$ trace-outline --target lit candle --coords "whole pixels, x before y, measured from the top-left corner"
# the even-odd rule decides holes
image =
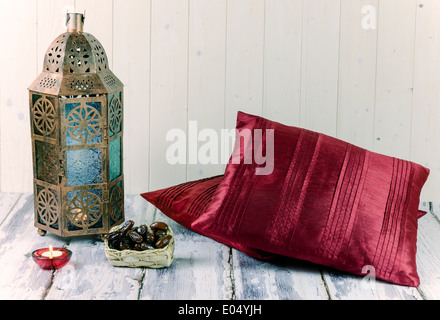
[[[50,245],[49,248],[38,249],[32,252],[32,257],[35,262],[43,269],[48,270],[52,270],[61,268],[70,261],[72,253],[71,251],[65,248],[54,248]]]
[[[53,248],[50,244],[49,249],[49,251],[43,252],[41,255],[41,256],[46,257],[50,259],[53,259],[55,257],[59,257],[63,254],[62,251],[57,250],[53,251]]]

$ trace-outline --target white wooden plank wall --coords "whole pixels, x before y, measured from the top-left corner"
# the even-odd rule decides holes
[[[237,110],[262,115],[289,125],[298,125],[334,136],[374,151],[415,161],[430,168],[431,175],[423,194],[423,200],[440,201],[440,148],[438,142],[440,135],[440,4],[433,0],[130,0],[1,0],[0,5],[0,132],[0,192],[32,192],[32,170],[27,87],[41,70],[45,51],[55,37],[65,31],[63,21],[66,10],[86,11],[85,30],[96,36],[104,45],[113,71],[125,84],[124,172],[126,192],[133,194],[164,187],[185,181],[223,173],[224,163],[171,165],[166,162],[166,151],[171,142],[165,141],[169,129],[179,128],[189,133],[188,121],[197,121],[197,134],[203,129],[212,129],[220,135],[220,129],[233,129]]]

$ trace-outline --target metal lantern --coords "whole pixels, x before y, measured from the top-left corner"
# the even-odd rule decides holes
[[[43,71],[29,88],[31,133],[33,157],[35,225],[42,236],[48,231],[63,237],[71,236],[108,233],[111,227],[124,221],[123,170],[122,156],[123,144],[123,85],[109,68],[107,56],[100,42],[90,34],[83,32],[84,15],[79,13],[67,13],[67,31],[56,38],[50,46],[45,55]]]

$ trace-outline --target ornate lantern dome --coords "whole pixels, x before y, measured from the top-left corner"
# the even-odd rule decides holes
[[[84,16],[82,14],[68,13],[67,31],[56,38],[49,47],[45,55],[43,68],[42,72],[32,84],[29,89],[49,94],[61,96],[75,96],[83,94],[86,90],[88,94],[105,94],[116,90],[122,86],[122,84],[109,68],[108,58],[104,49],[100,42],[92,35],[83,31]]]

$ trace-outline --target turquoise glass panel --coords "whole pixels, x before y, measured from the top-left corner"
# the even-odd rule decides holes
[[[102,183],[102,150],[99,148],[95,149],[71,150],[66,152],[67,167],[67,186],[75,186],[93,184]]]
[[[109,157],[110,157],[109,161],[110,181],[114,180],[120,176],[122,172],[121,165],[121,139],[120,137],[110,142],[109,147]]]
[[[89,102],[84,105],[80,103],[71,103],[65,105],[65,113],[67,125],[66,138],[66,146],[74,145],[102,143],[101,126],[100,122],[102,114],[100,102]]]

